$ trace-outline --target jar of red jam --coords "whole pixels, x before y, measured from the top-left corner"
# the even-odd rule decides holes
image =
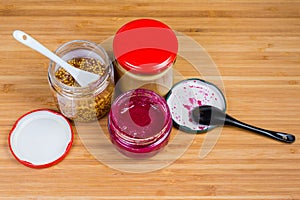
[[[172,67],[176,59],[178,50],[178,41],[176,35],[169,26],[159,21],[151,19],[139,19],[130,22],[121,27],[116,34],[113,41],[113,51],[115,58],[115,64],[117,75],[119,79],[117,86],[122,92],[138,88],[144,88],[152,90],[161,95],[164,96],[173,85],[173,76]]]
[[[110,136],[112,142],[120,152],[127,156],[137,158],[145,158],[153,156],[161,150],[168,142],[172,126],[172,121],[170,111],[166,102],[165,99],[153,91],[145,89],[137,89],[135,90],[130,90],[122,94],[115,99],[111,107],[108,118],[108,125]]]

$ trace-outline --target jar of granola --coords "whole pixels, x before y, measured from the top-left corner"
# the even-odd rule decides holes
[[[159,21],[151,19],[139,19],[130,22],[121,27],[116,34],[113,41],[113,52],[115,57],[116,75],[118,76],[117,89],[123,92],[141,87],[142,88],[149,89],[163,96],[169,91],[173,84],[173,74],[172,67],[176,59],[178,50],[178,41],[176,36],[172,29],[165,24]]]
[[[100,46],[92,42],[83,40],[75,40],[64,44],[57,49],[55,53],[64,60],[73,66],[100,75],[99,79],[85,87],[80,86],[69,73],[55,63],[51,61],[48,70],[48,79],[54,95],[54,98],[58,108],[63,115],[72,120],[76,120],[82,122],[86,122],[96,120],[101,118],[109,111],[111,103],[112,94],[114,90],[114,76],[111,62],[105,50]]]

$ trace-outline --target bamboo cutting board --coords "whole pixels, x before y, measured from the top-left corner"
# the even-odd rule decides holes
[[[300,139],[300,1],[281,0],[196,1],[130,1],[70,1],[12,1],[2,0],[0,4],[0,175],[0,197],[4,199],[37,199],[41,198],[92,199],[227,199],[300,199],[300,144],[298,140],[293,144],[289,145],[230,127],[223,128],[215,146],[209,154],[203,158],[199,159],[199,151],[208,134],[196,135],[191,145],[183,155],[169,166],[158,171],[146,173],[127,173],[113,169],[98,161],[85,147],[76,132],[73,146],[67,157],[59,164],[49,168],[39,170],[27,168],[16,161],[8,150],[7,137],[16,119],[26,112],[40,108],[56,109],[47,80],[48,59],[15,41],[10,34],[16,29],[24,30],[34,36],[51,50],[68,41],[76,39],[85,39],[99,43],[111,37],[124,24],[136,18],[154,18],[167,24],[175,30],[192,38],[206,50],[217,66],[222,80],[228,106],[228,113],[243,121],[268,129],[291,133]],[[187,67],[187,63],[179,59],[175,66],[186,78],[195,77],[195,69]]]

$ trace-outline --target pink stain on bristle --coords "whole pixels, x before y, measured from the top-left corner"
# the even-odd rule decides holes
[[[189,122],[192,122],[193,121],[191,115],[192,117],[192,111],[190,110],[188,114],[189,118]]]

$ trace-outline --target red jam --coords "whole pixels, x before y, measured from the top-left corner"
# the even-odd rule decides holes
[[[172,121],[169,109],[164,99],[153,91],[145,89],[138,89],[134,90],[131,90],[119,96],[112,104],[108,119],[109,121],[108,125],[109,127],[111,141],[117,148],[120,152],[130,157],[139,157],[137,158],[151,157],[157,153],[168,143],[169,137],[172,127]]]

